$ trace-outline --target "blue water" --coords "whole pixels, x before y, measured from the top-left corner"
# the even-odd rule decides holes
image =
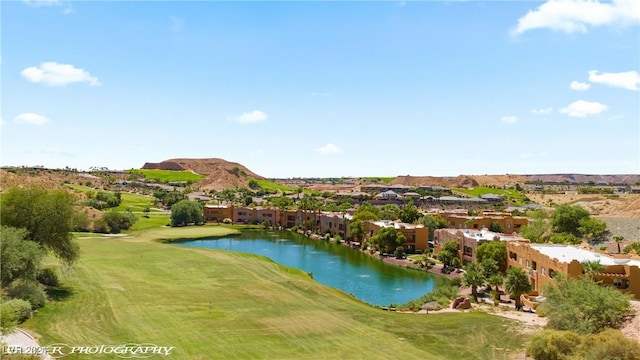
[[[313,275],[315,281],[344,291],[369,304],[384,306],[392,304],[400,305],[431,292],[436,285],[434,277],[426,272],[405,269],[383,263],[381,260],[345,246],[333,244],[323,240],[312,240],[295,233],[270,231],[244,231],[240,236],[183,242],[180,245],[244,252],[266,256],[280,264],[300,269]]]

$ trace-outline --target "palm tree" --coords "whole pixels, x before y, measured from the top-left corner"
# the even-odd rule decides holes
[[[362,241],[362,237],[365,233],[365,229],[364,226],[362,222],[358,220],[354,220],[356,221],[352,221],[349,225],[349,230],[352,237],[358,241]]]
[[[519,310],[521,308],[520,301],[520,296],[524,293],[531,291],[531,285],[527,273],[523,269],[519,268],[511,268],[508,269],[504,286],[506,291],[507,291],[515,297],[515,302],[516,310]]]
[[[466,286],[470,286],[473,298],[477,302],[478,295],[477,294],[477,287],[484,285],[485,279],[483,272],[480,266],[476,263],[471,263],[465,266],[465,273],[462,278],[463,284]]]
[[[501,274],[497,273],[490,276],[487,282],[489,285],[495,287],[494,293],[493,291],[494,296],[494,300],[500,301],[500,295],[499,286],[502,286],[504,282],[504,278]]]
[[[604,271],[605,267],[606,266],[602,265],[599,261],[586,261],[582,263],[582,264],[585,274],[591,275],[595,273],[598,273]]]
[[[624,236],[614,236],[613,239],[617,244],[618,249],[618,253],[621,253],[621,249],[620,244],[624,239]]]

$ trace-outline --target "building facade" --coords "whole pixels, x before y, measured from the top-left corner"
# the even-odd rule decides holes
[[[589,275],[595,280],[605,285],[609,285],[623,292],[632,294],[636,299],[640,300],[640,260],[625,256],[612,256],[594,251],[586,248],[557,244],[543,244],[507,243],[507,266],[521,268],[527,272],[533,291],[543,294],[542,289],[553,279],[556,274],[561,273],[567,278],[578,278],[585,275],[583,262],[598,262],[604,266],[604,271]]]

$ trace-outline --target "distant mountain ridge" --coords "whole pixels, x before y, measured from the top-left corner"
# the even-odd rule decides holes
[[[539,174],[535,175],[522,175],[530,181],[540,180],[544,182],[562,182],[567,181],[571,183],[585,183],[592,182],[596,183],[601,182],[605,182],[609,184],[620,184],[631,185],[640,182],[640,174],[630,174],[608,175],[575,174]]]

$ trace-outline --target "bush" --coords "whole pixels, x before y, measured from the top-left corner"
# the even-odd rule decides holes
[[[452,286],[459,287],[457,288],[461,287],[462,283],[462,278],[452,278],[450,282]]]
[[[7,290],[7,295],[11,298],[21,299],[28,301],[33,309],[39,308],[45,305],[46,298],[46,294],[36,283],[30,282],[18,281],[13,284]]]
[[[12,313],[10,316],[10,319],[13,319],[18,323],[22,322],[30,317],[32,309],[31,304],[27,301],[20,299],[13,299],[4,301],[1,306],[9,308]],[[2,315],[4,318],[5,314],[3,310]]]
[[[602,360],[636,360],[640,359],[640,344],[626,337],[621,331],[612,329],[607,329],[597,334],[585,336],[580,347],[581,358],[585,359]]]
[[[334,236],[334,241],[335,239],[336,243],[340,243],[342,239],[342,237],[338,234]]]
[[[394,254],[396,259],[402,259],[405,255],[404,248],[402,246],[398,246],[396,249]]]
[[[42,269],[41,269],[37,276],[37,279],[41,284],[53,287],[57,287],[59,285],[59,281],[54,269],[50,268],[44,268]]]
[[[13,311],[11,307],[5,305],[7,302],[3,302],[0,306],[0,327],[3,333],[8,333],[12,332],[14,328],[18,323],[17,314]]]
[[[554,360],[567,358],[574,354],[574,352],[581,341],[580,335],[570,331],[544,330],[534,336],[531,342],[527,348],[527,355],[534,357],[537,360]]]

